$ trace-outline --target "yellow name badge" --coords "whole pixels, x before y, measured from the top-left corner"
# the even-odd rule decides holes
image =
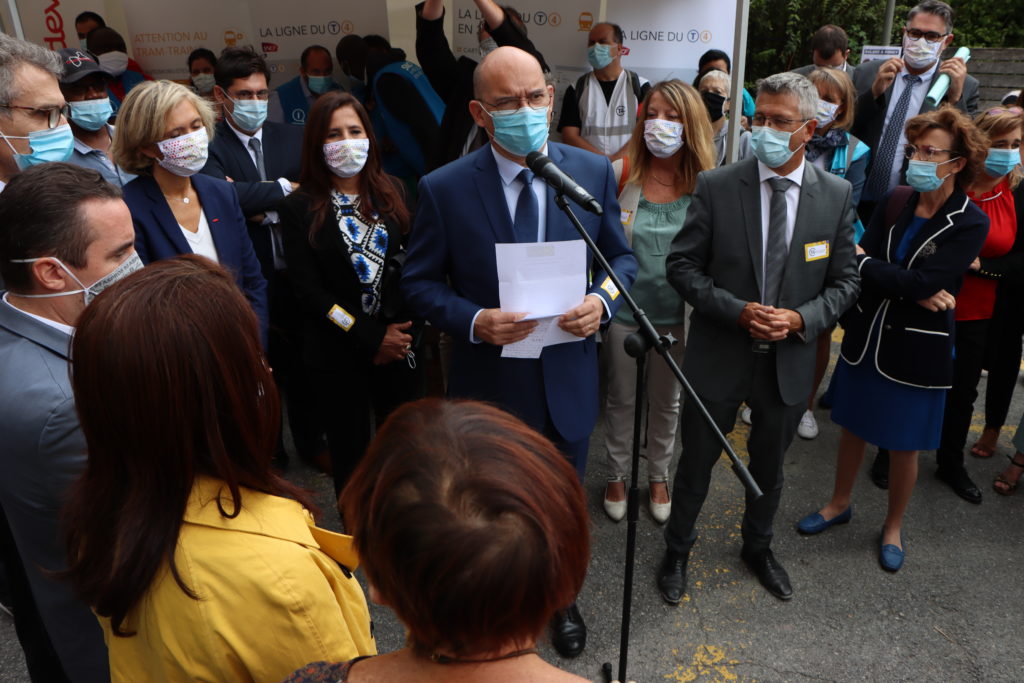
[[[620,212],[620,221],[624,226],[628,226],[632,224],[633,220],[633,212],[627,209],[622,209]]]
[[[333,305],[328,314],[329,319],[344,330],[349,331],[355,323],[355,319],[351,314],[341,307],[337,305]]]
[[[809,262],[828,258],[830,254],[829,245],[829,241],[823,241],[819,242],[805,244],[805,261]]]
[[[606,277],[605,281],[602,283],[601,288],[603,290],[610,296],[613,301],[618,297],[620,293],[618,289],[612,281],[610,277]]]

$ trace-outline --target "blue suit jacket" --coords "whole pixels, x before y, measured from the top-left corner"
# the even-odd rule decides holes
[[[248,233],[235,189],[228,182],[196,173],[191,179],[209,224],[220,264],[232,272],[238,285],[252,306],[260,321],[262,337],[266,348],[268,316],[267,283],[262,274]],[[124,199],[130,209],[136,233],[135,248],[145,264],[192,251],[153,176],[143,175],[124,186]]]
[[[501,359],[501,347],[470,341],[472,321],[479,309],[499,307],[495,244],[515,242],[512,223],[490,144],[486,146],[427,175],[419,183],[419,203],[402,280],[402,291],[412,311],[453,336],[454,346],[448,386],[450,395],[494,402],[516,414],[538,430],[544,430],[547,416],[563,439],[570,443],[588,437],[598,414],[598,380],[595,338],[545,348],[539,360]],[[633,285],[638,265],[624,238],[613,170],[604,157],[549,141],[548,156],[600,200],[605,214],[600,217],[578,210],[577,215],[626,287]],[[568,241],[581,239],[573,226],[554,203],[554,191],[548,188],[546,207],[546,241]],[[594,270],[588,292],[602,296],[613,315],[623,299],[602,288],[608,276],[601,270]]]

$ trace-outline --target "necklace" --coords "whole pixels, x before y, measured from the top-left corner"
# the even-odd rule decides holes
[[[658,183],[664,186],[668,186],[670,187],[675,185],[675,180],[669,181],[671,182],[666,182],[657,177],[652,171],[650,175],[653,180],[654,180]]]
[[[178,200],[185,204],[190,204],[190,199],[187,195],[188,190],[186,190],[186,195],[179,197],[172,197],[166,193],[162,192],[163,195],[168,201],[173,200]]]
[[[451,656],[435,652],[430,657],[433,662],[440,664],[467,664],[486,663],[515,658],[531,654],[538,654],[537,648],[527,648],[514,651],[494,657],[474,659],[465,659]]]

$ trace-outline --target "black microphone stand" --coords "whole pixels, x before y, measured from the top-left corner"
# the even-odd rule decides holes
[[[761,497],[762,491],[719,428],[669,352],[672,345],[677,342],[671,335],[663,336],[656,331],[646,314],[637,304],[569,206],[563,192],[556,191],[555,202],[567,216],[587,245],[594,258],[607,274],[631,311],[640,329],[627,337],[624,344],[626,352],[636,359],[636,394],[634,402],[634,416],[631,471],[627,502],[627,536],[624,578],[618,682],[626,683],[626,676],[637,527],[639,504],[638,476],[642,419],[646,397],[646,357],[648,349],[655,349],[685,390],[687,399],[693,402],[722,445],[732,463],[732,469],[745,488],[755,499]],[[611,683],[612,664],[606,662],[602,668],[607,683]]]

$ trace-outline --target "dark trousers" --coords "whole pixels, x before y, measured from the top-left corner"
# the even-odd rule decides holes
[[[996,306],[987,337],[985,366],[988,370],[985,404],[985,427],[1000,428],[1005,424],[1019,373],[1022,353],[1022,336],[1024,332],[1024,300],[1019,291],[1006,289],[1001,286],[997,297]]]
[[[325,425],[336,494],[340,494],[350,476],[358,464],[371,440],[375,426],[379,427],[393,410],[403,403],[422,396],[421,373],[410,368],[404,359],[383,365],[372,365],[368,359],[364,365],[354,364],[348,369],[312,370],[316,375],[316,392],[317,417]]]
[[[771,352],[758,358],[747,395],[723,401],[704,400],[704,405],[724,435],[732,431],[739,406],[744,401],[751,409],[752,424],[748,441],[749,469],[764,495],[755,501],[747,494],[742,527],[744,550],[755,552],[769,548],[773,533],[772,524],[779,505],[783,483],[783,459],[806,407],[806,400],[790,406],[782,402],[778,389],[775,354]],[[695,524],[709,489],[711,474],[723,451],[722,446],[691,399],[687,398],[682,409],[682,453],[674,480],[671,513],[665,533],[668,549],[678,552],[688,552],[697,538]]]
[[[19,553],[2,507],[0,507],[0,556],[7,579],[17,636],[24,653],[27,668],[32,681],[40,683],[60,683],[68,680],[39,612]]]
[[[986,337],[990,320],[956,321],[955,328],[955,355],[952,388],[946,392],[944,415],[940,445],[936,453],[937,466],[944,471],[954,472],[964,467],[964,448],[973,412],[974,403],[978,393],[977,386],[985,359]]]
[[[319,419],[314,399],[315,391],[312,379],[303,360],[303,312],[293,292],[286,270],[274,271],[268,284],[268,294],[270,322],[268,360],[274,372],[274,377],[287,409],[287,417],[296,453],[302,458],[308,460],[318,454],[323,445],[324,425]],[[283,456],[283,434],[278,443],[279,457]]]

